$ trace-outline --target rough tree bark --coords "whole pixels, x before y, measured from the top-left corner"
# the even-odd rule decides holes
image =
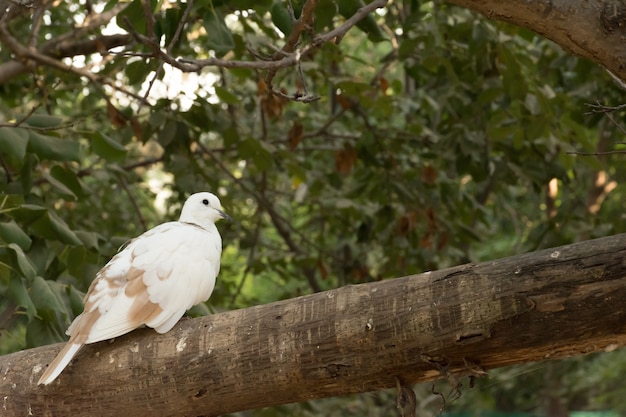
[[[68,416],[72,415],[111,416],[125,415],[178,416],[216,415],[247,409],[387,388],[444,377],[454,381],[464,375],[479,375],[489,368],[612,349],[626,345],[626,234],[613,236],[478,264],[470,264],[407,277],[347,287],[270,304],[180,322],[169,334],[159,335],[149,329],[138,330],[114,341],[88,345],[52,385],[44,387],[34,385],[45,367],[62,345],[47,346],[0,357],[0,408],[2,416]]]
[[[567,51],[595,62],[610,70],[617,77],[626,83],[626,2],[615,0],[530,0],[503,1],[497,0],[446,0],[450,3],[476,11],[491,19],[506,22],[529,29],[553,41]]]

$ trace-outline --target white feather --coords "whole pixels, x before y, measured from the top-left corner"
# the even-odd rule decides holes
[[[208,193],[198,193],[189,197],[184,206],[179,221],[164,223],[148,231],[130,242],[124,249],[111,259],[97,275],[85,298],[85,311],[74,320],[67,331],[70,341],[41,377],[39,384],[47,384],[53,381],[69,363],[84,343],[92,343],[117,337],[145,324],[160,333],[168,332],[189,308],[208,299],[213,291],[216,277],[219,271],[222,241],[214,222],[225,216],[215,195]],[[142,305],[146,307],[145,320],[138,323],[136,317],[142,317],[137,312]]]

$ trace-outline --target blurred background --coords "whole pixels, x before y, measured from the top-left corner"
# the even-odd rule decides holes
[[[597,112],[590,105],[617,106],[625,101],[624,90],[598,65],[576,58],[529,30],[490,21],[468,10],[436,2],[392,1],[349,30],[339,43],[328,42],[304,55],[299,66],[277,70],[215,66],[185,72],[153,56],[158,47],[170,58],[266,61],[276,58],[294,29],[291,14],[301,15],[304,1],[131,1],[41,1],[33,9],[0,17],[0,354],[65,340],[64,331],[82,307],[82,297],[96,273],[124,242],[158,223],[176,219],[188,194],[205,190],[217,193],[234,223],[218,223],[224,242],[221,273],[212,299],[191,311],[192,316],[237,309],[348,285],[398,277],[470,262],[479,262],[626,231],[622,184],[626,180],[623,111]],[[415,386],[419,416],[578,416],[612,417],[626,414],[625,350],[495,370],[457,392],[445,381]],[[241,416],[396,416],[396,392],[387,391],[237,413]],[[311,24],[294,47],[306,47],[317,36],[343,24],[364,2],[320,0]],[[21,56],[13,41],[38,50],[41,56]]]

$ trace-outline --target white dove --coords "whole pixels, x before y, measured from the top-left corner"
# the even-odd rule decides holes
[[[222,239],[214,223],[221,218],[230,219],[222,210],[219,199],[211,193],[202,192],[191,195],[184,204],[179,221],[161,224],[134,239],[98,272],[84,299],[84,310],[71,324],[66,332],[70,337],[69,341],[51,363],[38,381],[38,385],[49,384],[54,381],[84,344],[92,343],[117,337],[144,325],[154,328],[159,333],[166,333],[174,326],[189,308],[208,299],[213,291],[216,278],[220,268]]]

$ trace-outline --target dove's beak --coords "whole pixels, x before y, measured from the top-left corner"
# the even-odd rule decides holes
[[[232,222],[232,220],[230,216],[226,214],[223,210],[217,209],[216,209],[222,218],[223,218],[229,222]]]

